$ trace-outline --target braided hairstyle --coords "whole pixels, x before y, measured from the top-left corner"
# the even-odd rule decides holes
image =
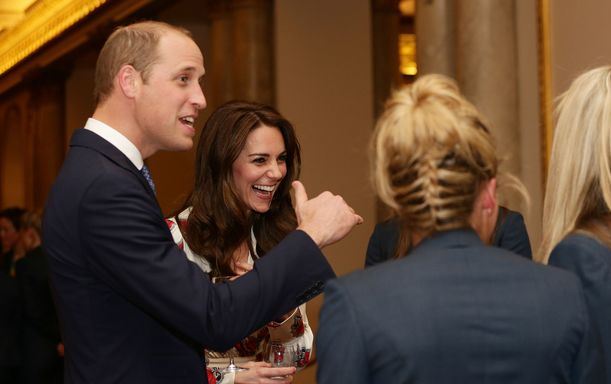
[[[374,187],[381,200],[390,207],[399,219],[402,228],[400,241],[395,256],[405,255],[410,247],[411,235],[428,236],[438,232],[469,227],[471,214],[482,184],[496,177],[499,163],[493,139],[480,114],[473,105],[464,98],[454,81],[442,75],[424,75],[411,85],[395,92],[387,103],[385,111],[378,121],[371,142],[371,163]]]

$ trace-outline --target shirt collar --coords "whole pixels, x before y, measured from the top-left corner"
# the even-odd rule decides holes
[[[142,156],[140,152],[134,144],[126,137],[117,130],[102,122],[93,118],[89,118],[85,126],[85,129],[92,131],[113,145],[131,161],[138,170],[141,170],[144,164]]]

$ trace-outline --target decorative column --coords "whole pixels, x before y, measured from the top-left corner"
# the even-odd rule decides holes
[[[400,16],[398,0],[372,0],[372,28],[373,42],[374,90],[374,113],[377,118],[383,110],[384,103],[390,95],[392,90],[397,88],[401,83],[399,64],[399,47],[398,42],[399,34]]]
[[[457,42],[455,49],[456,53],[456,77],[465,95],[478,107],[491,123],[491,129],[496,139],[501,156],[507,158],[507,169],[516,175],[520,175],[520,148],[517,73],[515,10],[515,0],[492,1],[486,0],[462,0],[455,2],[456,12]]]
[[[26,174],[27,176],[27,157],[28,153],[24,125],[25,116],[24,115],[24,109],[20,102],[22,98],[14,93],[1,101],[2,105],[0,119],[2,126],[0,126],[0,206],[4,207],[13,206],[26,206],[28,203]]]
[[[233,34],[233,45],[234,49],[233,60],[233,74],[234,78],[233,89],[235,97],[250,101],[255,101],[270,104],[275,104],[274,59],[273,10],[273,0],[232,0]]]
[[[418,74],[438,73],[451,77],[456,77],[455,58],[455,38],[456,32],[454,16],[454,9],[456,1],[452,0],[416,0],[416,20],[415,24]]]
[[[234,99],[233,88],[233,64],[234,59],[233,52],[233,41],[232,37],[233,25],[230,9],[231,0],[217,0],[209,2],[210,6],[210,36],[211,52],[205,56],[206,78],[210,78],[204,81],[204,91],[207,97],[208,105],[208,109],[212,110],[216,107],[227,101]]]
[[[373,66],[374,82],[373,80],[374,94],[374,118],[377,119],[383,111],[385,102],[390,96],[392,91],[400,86],[401,82],[399,55],[400,14],[399,7],[399,0],[371,0],[372,22]],[[390,213],[389,209],[378,199],[376,199],[376,215],[379,220],[385,219]]]
[[[65,145],[65,92],[64,88],[65,80],[64,74],[58,73],[47,74],[46,78],[35,83],[30,89],[30,120],[28,129],[31,133],[32,163],[32,208],[40,210],[43,208],[49,191],[58,173],[64,158],[66,150]]]
[[[211,50],[208,61],[207,70],[211,79],[206,82],[209,92],[209,102],[212,109],[225,102],[234,99],[274,104],[275,98],[274,65],[273,0],[219,0],[210,2],[211,36]]]

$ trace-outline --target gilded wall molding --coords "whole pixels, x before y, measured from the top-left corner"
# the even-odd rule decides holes
[[[70,27],[87,16],[109,0],[40,0],[27,14],[26,18],[9,30],[3,33],[0,42],[0,75],[6,72]]]

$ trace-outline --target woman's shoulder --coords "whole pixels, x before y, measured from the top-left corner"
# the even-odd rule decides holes
[[[593,235],[583,231],[577,231],[568,235],[559,243],[555,246],[550,255],[549,264],[574,270],[586,268],[591,269],[595,269],[611,265],[611,250]]]
[[[207,273],[211,271],[210,263],[203,257],[193,252],[184,238],[181,228],[186,228],[188,218],[192,208],[188,207],[177,215],[165,219],[173,239],[173,240],[180,249],[183,250],[187,258],[192,262],[199,266],[203,271]]]
[[[581,250],[591,252],[596,252],[611,253],[611,250],[593,234],[585,231],[578,230],[571,233],[561,240],[554,249],[563,250],[569,249],[574,251]]]

